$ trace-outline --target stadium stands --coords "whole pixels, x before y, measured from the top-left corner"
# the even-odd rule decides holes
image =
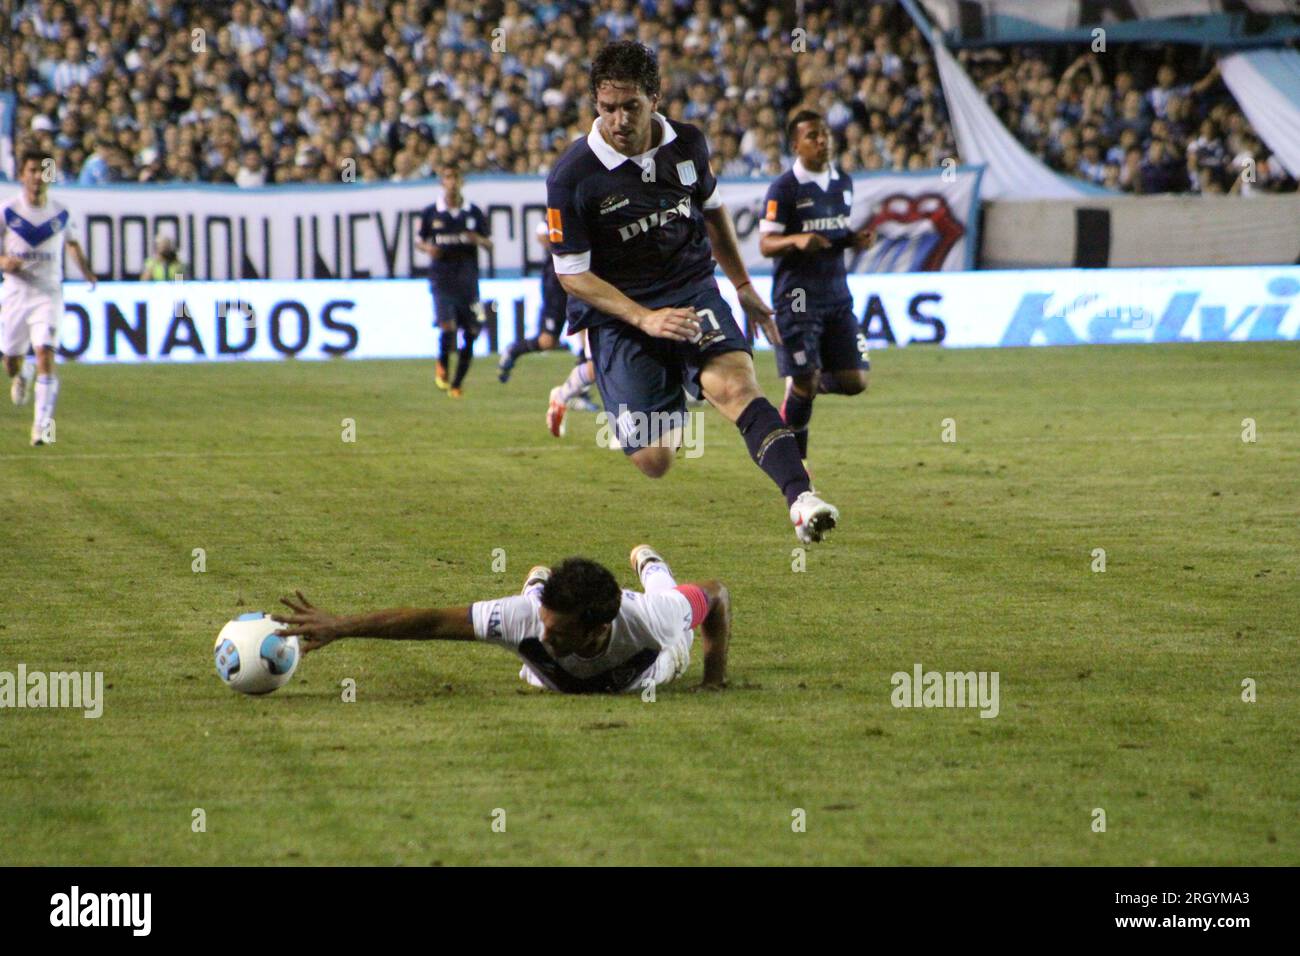
[[[824,111],[838,137],[838,164],[847,171],[933,168],[957,154],[933,60],[916,29],[893,0],[808,0],[798,28],[790,10],[755,0],[612,0],[337,2],[333,0],[19,0],[13,18],[13,55],[0,64],[5,87],[18,90],[16,139],[54,147],[64,181],[204,181],[253,186],[280,183],[407,180],[428,177],[444,161],[478,173],[545,174],[568,142],[590,128],[584,64],[607,38],[636,37],[660,51],[667,115],[699,124],[707,131],[721,175],[771,178],[787,166],[782,131],[786,114],[803,105]],[[1007,126],[1052,168],[1119,190],[1143,193],[1294,191],[1297,184],[1273,161],[1217,76],[1211,54],[1189,47],[1115,48],[1101,57],[1065,47],[981,51],[960,57]],[[1254,159],[1254,182],[1240,173]]]

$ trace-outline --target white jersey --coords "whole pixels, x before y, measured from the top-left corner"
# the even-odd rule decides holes
[[[3,272],[3,285],[0,289],[0,297],[6,301],[27,296],[61,298],[62,293],[64,244],[67,238],[77,239],[68,211],[63,205],[48,197],[44,205],[39,207],[30,205],[23,194],[19,194],[0,206],[0,252],[23,259],[26,265],[20,273]]]
[[[475,638],[514,651],[525,661],[521,676],[531,684],[552,690],[571,693],[639,691],[647,680],[662,685],[680,676],[688,669],[694,626],[703,616],[704,598],[701,592],[693,600],[680,589],[662,590],[651,595],[624,588],[621,605],[605,650],[593,659],[573,655],[553,659],[540,642],[545,630],[538,612],[538,592],[475,603],[470,610]],[[687,585],[689,592],[699,591]]]

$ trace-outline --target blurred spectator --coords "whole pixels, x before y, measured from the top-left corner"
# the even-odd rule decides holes
[[[255,149],[246,149],[243,154],[243,158],[234,178],[236,185],[243,187],[259,187],[266,184],[266,171],[259,152]]]
[[[1297,185],[1260,144],[1220,78],[1217,63],[1207,64],[1208,52],[1195,47],[1167,46],[1153,57],[1149,47],[1113,47],[1105,55],[1086,51],[1071,59],[1068,46],[984,50],[959,56],[990,104],[1027,149],[1056,170],[1112,188],[1147,194],[1194,192],[1223,193],[1233,186],[1250,166],[1256,181],[1240,181],[1235,190],[1247,195],[1257,191],[1294,191]],[[1200,75],[1192,84],[1182,78]]]
[[[96,141],[89,157],[82,163],[78,177],[78,182],[83,185],[99,185],[112,181],[112,172],[109,160],[111,147],[107,142]]]
[[[154,255],[146,260],[140,277],[141,281],[168,281],[183,280],[186,269],[185,264],[178,258],[173,237],[159,232],[154,241]]]

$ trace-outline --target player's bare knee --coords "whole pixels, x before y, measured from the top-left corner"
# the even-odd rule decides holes
[[[556,339],[552,336],[546,333],[542,333],[538,338],[538,344],[541,350],[546,351],[551,350],[556,347]]]
[[[810,398],[816,395],[820,381],[820,374],[815,370],[810,373],[792,377],[792,389],[803,398]]]
[[[744,376],[735,376],[724,380],[705,392],[705,396],[713,406],[733,420],[754,400],[761,397],[761,393],[752,377]]]
[[[673,454],[671,449],[654,447],[642,449],[635,453],[632,458],[637,467],[649,478],[659,478],[666,474],[672,464]]]
[[[840,374],[838,384],[843,395],[856,395],[866,391],[868,386],[868,374],[864,369]]]

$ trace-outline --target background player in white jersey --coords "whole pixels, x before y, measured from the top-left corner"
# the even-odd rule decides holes
[[[288,626],[283,633],[301,637],[304,654],[345,636],[400,640],[478,640],[515,652],[524,663],[519,676],[532,686],[567,693],[641,692],[649,685],[661,686],[683,675],[689,665],[694,629],[699,628],[703,655],[702,689],[724,688],[730,628],[730,604],[727,589],[716,580],[678,586],[662,557],[646,544],[632,549],[631,560],[645,591],[621,589],[612,573],[595,561],[569,557],[553,569],[533,567],[521,594],[457,607],[434,609],[397,608],[350,616],[337,616],[315,607],[300,592],[281,600],[294,613],[274,616]]]
[[[54,371],[60,319],[63,313],[63,252],[65,245],[93,290],[96,281],[76,236],[67,209],[47,196],[46,168],[53,169],[52,157],[38,150],[27,150],[20,157],[19,178],[23,191],[0,206],[0,271],[4,274],[0,291],[0,348],[11,383],[11,397],[15,405],[26,404],[32,390],[32,373],[24,360],[29,348],[35,348],[35,408],[30,444],[37,447],[54,440],[54,414],[59,384]]]

